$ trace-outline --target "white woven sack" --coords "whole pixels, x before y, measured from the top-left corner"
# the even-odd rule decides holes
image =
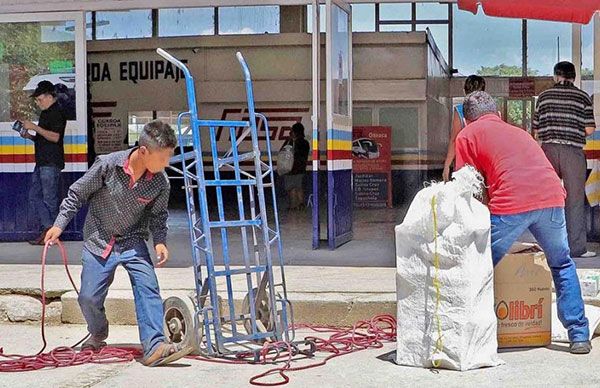
[[[468,166],[453,174],[453,180],[447,183],[435,183],[417,193],[402,224],[395,227],[397,264],[397,347],[396,362],[401,365],[444,368],[464,371],[476,368],[495,366],[503,363],[497,356],[497,324],[494,308],[493,269],[490,239],[490,215],[488,209],[473,196],[481,193],[482,179],[473,167]]]

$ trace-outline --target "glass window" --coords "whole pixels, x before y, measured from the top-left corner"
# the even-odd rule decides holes
[[[417,20],[448,20],[448,4],[424,3],[416,3],[416,16]]]
[[[332,12],[332,57],[331,66],[333,98],[333,113],[345,116],[349,115],[349,68],[350,52],[349,29],[349,15],[341,8],[333,3],[331,8]]]
[[[475,15],[467,11],[460,11],[455,5],[454,12],[454,67],[458,69],[460,75],[466,75],[474,74],[504,76],[521,76],[522,55],[521,42],[521,20],[489,17],[482,12]]]
[[[92,32],[93,28],[92,17],[92,12],[86,12],[86,40],[92,40],[92,36],[93,36]]]
[[[176,111],[157,111],[157,119],[169,124],[173,129],[176,135],[179,136],[179,130],[178,130],[177,126],[177,122],[178,116],[180,112]],[[182,124],[183,146],[192,146],[193,144],[192,134],[187,132],[189,127],[189,116],[184,116],[182,120]],[[180,140],[178,136],[178,141]]]
[[[448,25],[432,24],[431,25],[425,24],[417,24],[417,31],[425,31],[428,27],[436,45],[439,49],[446,60],[447,61],[449,57],[448,54]]]
[[[372,113],[372,108],[353,108],[353,115],[352,120],[353,126],[373,126]]]
[[[280,33],[280,17],[279,6],[245,6],[241,7],[220,7],[218,12],[219,14],[219,34],[255,34],[276,33]]]
[[[139,140],[139,136],[143,129],[144,125],[152,121],[153,119],[153,111],[135,111],[128,113],[128,140],[129,146],[135,146],[137,141]]]
[[[353,32],[375,32],[375,4],[356,4],[352,6],[352,28]]]
[[[408,32],[412,31],[412,25],[410,24],[395,24],[391,25],[385,24],[384,25],[380,25],[380,31],[383,32]]]
[[[183,36],[206,35],[214,35],[215,31],[214,14],[214,8],[184,8],[160,9],[158,18],[159,28],[159,37]]]
[[[60,21],[52,22],[0,23],[0,122],[12,122],[16,120],[33,120],[37,121],[40,111],[30,95],[40,82],[46,80],[51,82],[55,85],[61,84],[57,97],[68,120],[75,120],[76,109],[75,98],[75,45],[74,32],[68,30],[74,26],[73,22]]]
[[[532,20],[527,21],[528,45],[528,74],[533,76],[537,75],[542,76],[551,76],[553,73],[553,68],[556,63],[560,61],[572,61],[572,25],[568,23],[563,23]]]
[[[320,32],[325,32],[326,30],[326,12],[325,5],[321,4],[319,7],[319,16]],[[308,33],[312,33],[313,29],[312,28],[312,5],[308,5],[307,8],[307,31]]]
[[[400,4],[380,4],[380,20],[406,20],[410,21],[412,18],[412,5],[409,3],[404,3]]]
[[[594,66],[594,27],[593,29],[594,21],[582,26],[582,73],[581,75],[583,80],[593,80]]]
[[[384,107],[379,109],[379,125],[384,126],[390,126],[392,129],[392,149],[403,148],[418,148],[419,144],[418,134],[419,136],[418,113],[418,107]]]
[[[118,11],[96,12],[96,36],[97,40],[108,39],[146,38],[152,36],[152,14],[151,10],[131,10],[127,11]]]
[[[532,100],[507,100],[505,108],[506,120],[508,123],[513,125],[524,129],[530,131],[531,125],[532,107],[533,105]]]

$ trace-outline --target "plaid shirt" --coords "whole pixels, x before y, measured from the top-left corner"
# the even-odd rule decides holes
[[[149,237],[149,230],[152,234],[154,245],[166,243],[168,213],[167,209],[170,187],[166,173],[153,174],[148,171],[135,182],[129,166],[129,157],[133,150],[126,150],[100,156],[88,171],[70,187],[68,195],[61,204],[59,214],[54,225],[64,230],[73,217],[86,202],[90,204],[84,227],[85,247],[94,254],[107,258],[113,250],[117,249],[121,252],[132,248]]]

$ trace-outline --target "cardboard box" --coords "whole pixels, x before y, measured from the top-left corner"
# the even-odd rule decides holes
[[[498,348],[547,346],[551,341],[551,325],[552,283],[551,273],[546,261],[544,253],[536,245],[519,243],[513,246],[509,252],[494,269],[495,310],[498,321]]]

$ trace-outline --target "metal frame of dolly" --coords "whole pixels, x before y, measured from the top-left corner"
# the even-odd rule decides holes
[[[195,345],[196,351],[208,356],[254,355],[255,361],[264,341],[283,341],[289,343],[294,341],[293,311],[287,297],[271,149],[267,119],[255,111],[252,82],[249,69],[241,53],[236,54],[244,75],[248,109],[248,121],[199,120],[194,80],[186,65],[159,47],[156,52],[184,72],[189,110],[178,115],[178,122],[180,154],[171,159],[171,165],[181,163],[181,173],[184,179],[195,280],[195,294],[191,301],[175,297],[165,299],[165,332],[171,340]],[[232,268],[229,243],[232,228],[241,231],[243,268]],[[247,287],[241,314],[235,312],[232,276],[245,276]],[[237,198],[237,218],[228,220],[222,194],[223,187],[235,187]],[[206,179],[205,175],[202,146],[207,134],[215,179]],[[213,231],[220,231],[224,269],[216,269],[213,245]],[[231,149],[219,157],[216,135],[217,128],[228,130]],[[218,221],[211,220],[207,196],[208,188],[216,190]],[[266,133],[266,154],[260,154],[257,119],[261,121]],[[218,292],[218,279],[225,279],[228,315],[222,311],[222,299]],[[266,190],[271,190],[274,228],[270,227],[265,195]],[[275,244],[279,262],[279,277],[274,274],[272,249]],[[191,136],[194,150],[185,153],[183,144],[185,135]],[[240,153],[239,146],[248,136],[252,146],[249,152]],[[222,169],[233,171],[234,179],[221,179]],[[249,172],[241,169],[241,162],[253,164],[253,171]],[[189,117],[189,127],[184,131],[182,123],[183,117]],[[246,187],[250,216],[246,212],[244,193]],[[253,256],[250,251],[249,231],[252,235]],[[201,277],[203,263],[207,272],[206,278]],[[196,208],[195,192],[198,198],[199,214]],[[245,329],[245,333],[238,331],[240,323]],[[209,130],[201,135],[201,128]]]

